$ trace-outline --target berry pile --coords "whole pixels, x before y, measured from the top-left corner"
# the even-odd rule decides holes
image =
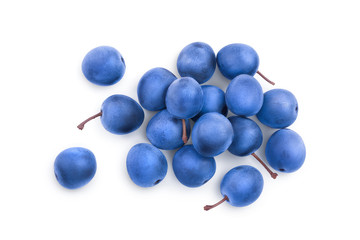
[[[289,173],[298,170],[304,163],[306,152],[302,138],[295,132],[287,128],[296,120],[298,112],[298,104],[294,95],[285,89],[273,89],[264,94],[261,86],[253,76],[257,73],[272,85],[275,84],[258,71],[259,57],[253,48],[244,44],[230,44],[221,49],[216,56],[212,48],[206,43],[196,42],[188,45],[180,53],[177,60],[177,68],[181,78],[177,77],[165,68],[154,68],[145,73],[139,81],[137,92],[140,105],[130,97],[122,95],[112,95],[103,102],[100,112],[82,122],[77,127],[82,130],[87,122],[98,117],[106,130],[114,134],[127,134],[139,128],[145,119],[142,107],[150,111],[159,111],[148,123],[146,131],[147,137],[151,144],[140,143],[132,147],[127,155],[126,164],[129,176],[134,183],[142,187],[151,187],[157,185],[165,178],[168,168],[167,160],[159,149],[166,150],[178,149],[173,158],[173,170],[177,179],[186,187],[200,187],[212,178],[216,170],[216,163],[214,157],[227,150],[238,157],[251,155],[262,164],[274,179],[278,176],[255,153],[261,146],[263,137],[260,127],[248,117],[255,115],[261,123],[269,127],[279,129],[269,139],[266,145],[265,153],[268,164],[277,171]],[[232,205],[239,207],[246,206],[254,202],[262,192],[264,181],[260,172],[252,166],[243,165],[231,169],[223,178],[219,189],[224,198],[214,205],[206,205],[203,209],[208,210],[226,201]],[[94,154],[86,149],[77,147],[66,149],[58,155],[54,164],[55,175],[59,183],[66,188],[73,189],[84,186],[94,177],[96,170],[96,162]],[[126,66],[122,55],[113,47],[99,47],[90,51],[85,57],[82,64],[82,70],[86,78],[92,83],[103,86],[115,84],[124,76]],[[216,65],[224,76],[231,80],[225,93],[216,86],[200,85],[208,81],[215,72]],[[190,119],[195,122],[193,129],[190,129]],[[228,110],[235,114],[227,119]],[[186,144],[191,135],[192,144]]]

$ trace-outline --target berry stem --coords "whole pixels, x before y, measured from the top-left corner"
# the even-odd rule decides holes
[[[102,116],[102,112],[100,112],[90,117],[81,123],[77,126],[78,129],[83,130],[85,124],[90,121],[100,116]]]
[[[212,205],[208,205],[204,206],[204,210],[207,211],[218,206],[219,205],[228,200],[228,198],[225,194],[224,198],[215,204]]]
[[[277,179],[275,178],[279,175],[276,173],[272,172],[268,166],[254,153],[250,154],[257,159],[269,173],[273,179]]]
[[[182,135],[182,139],[184,143],[185,144],[186,144],[188,140],[186,130],[186,123],[185,119],[182,119],[182,126],[183,130]]]
[[[275,83],[270,80],[266,77],[259,71],[256,72],[262,77],[262,78],[268,82],[273,85],[275,85]]]

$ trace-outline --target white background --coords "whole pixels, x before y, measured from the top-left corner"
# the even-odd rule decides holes
[[[359,239],[359,166],[359,94],[360,40],[359,29],[360,13],[355,1],[224,1],[125,1],[4,1],[0,2],[0,95],[1,113],[0,136],[0,239],[231,239],[355,239]],[[299,117],[291,127],[303,137],[307,148],[307,158],[301,170],[292,174],[280,174],[277,180],[272,180],[262,167],[250,157],[238,158],[226,152],[217,157],[217,172],[206,185],[195,189],[186,188],[177,181],[172,170],[171,163],[174,151],[163,151],[169,162],[168,174],[162,183],[153,188],[143,189],[132,183],[127,174],[125,164],[127,152],[136,143],[147,142],[145,131],[147,123],[154,113],[145,111],[146,117],[143,126],[132,134],[121,136],[113,135],[104,130],[99,119],[88,124],[82,132],[75,127],[87,117],[98,112],[103,100],[113,94],[125,94],[137,100],[136,88],[139,79],[150,68],[163,66],[176,74],[176,57],[184,46],[195,41],[204,41],[211,45],[216,52],[229,43],[240,42],[254,46],[260,57],[260,71],[276,83],[276,88],[286,88],[294,93],[299,103]],[[263,173],[265,184],[263,192],[259,199],[249,207],[235,208],[226,203],[206,213],[202,206],[220,201],[219,185],[223,175],[232,168],[242,164],[251,164]],[[94,179],[86,186],[77,190],[66,190],[57,183],[53,173],[53,162],[59,152],[74,145],[91,149],[97,157],[98,168]],[[109,45],[118,49],[124,57],[127,67],[124,78],[112,87],[99,87],[88,82],[82,75],[81,64],[84,55],[91,49],[101,45]],[[218,86],[225,90],[228,82],[218,71],[208,83]],[[257,153],[264,158],[264,146],[272,130],[261,125],[264,133],[264,145]],[[274,88],[256,76],[265,91]]]

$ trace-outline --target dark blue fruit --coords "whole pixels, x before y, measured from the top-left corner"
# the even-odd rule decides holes
[[[251,47],[245,44],[235,43],[224,47],[218,52],[217,57],[217,62],[220,72],[227,78],[231,80],[237,76],[243,74],[251,75],[252,76],[257,72],[259,64],[259,57],[255,50]]]
[[[107,46],[101,46],[91,50],[83,59],[82,66],[82,71],[86,78],[91,82],[95,84],[103,86],[107,86],[112,85],[120,81],[124,74],[126,68],[124,60],[122,56],[115,48]]]
[[[294,123],[297,117],[298,113],[298,103],[294,95],[290,91],[283,89],[274,89],[269,91],[264,94],[264,101],[262,107],[258,113],[257,112],[257,117],[261,123],[268,126],[272,128],[284,128],[289,126]]]
[[[251,166],[246,165],[242,165],[234,168],[229,171],[224,177],[221,183],[220,188],[221,194],[223,195],[223,199],[217,203],[213,205],[206,205],[204,208],[206,211],[211,209],[226,201],[232,205],[232,206],[241,207],[247,206],[251,204],[256,201],[261,194],[263,187],[264,182],[261,173],[255,168]]]
[[[144,119],[144,112],[140,105],[136,101],[129,97],[124,95],[112,95],[105,100],[102,105],[101,110],[99,113],[87,119],[77,126],[81,131],[87,122],[97,117],[101,117],[102,124],[106,130],[114,134],[127,134],[134,131],[140,127]]]
[[[227,150],[231,144],[233,140],[234,134],[232,126],[229,120],[221,114],[216,112],[212,112],[205,114],[196,121],[192,133],[192,140],[194,147],[197,152],[206,157],[213,157],[218,155]]]
[[[213,112],[217,112],[223,114],[226,118],[228,111],[225,101],[225,95],[223,91],[219,88],[215,86],[209,85],[204,85],[202,86],[201,86],[204,96],[204,104],[201,110],[196,116],[191,119],[195,121],[197,120],[197,119],[206,113]]]
[[[166,106],[169,113],[180,119],[188,119],[193,117],[198,114],[201,110],[204,102],[202,89],[201,88],[197,81],[190,77],[184,77],[174,81],[169,87],[166,94]]]
[[[184,185],[188,187],[197,187],[201,186],[210,180],[214,175],[216,170],[216,166],[215,159],[211,157],[205,157],[201,155],[194,149],[193,145],[185,145],[175,153],[173,160],[173,169],[176,176],[179,181]]]
[[[263,92],[261,86],[256,79],[251,76],[247,75],[239,75],[232,80],[228,86],[225,95],[226,102],[228,109],[232,112],[237,115],[244,116],[251,116],[257,114],[261,108],[263,103]]]
[[[176,149],[183,146],[184,142],[183,138],[189,136],[191,131],[190,126],[189,120],[185,120],[186,124],[186,133],[184,137],[183,132],[183,128],[181,119],[176,118],[172,115],[165,109],[152,117],[147,126],[146,135],[149,140],[152,144],[158,148],[166,150],[171,150]]]
[[[180,53],[177,60],[177,68],[180,76],[185,77],[192,77],[201,84],[209,80],[212,76],[215,71],[216,67],[216,59],[215,54],[212,48],[208,44],[201,42],[195,42],[186,46]]]
[[[96,172],[97,166],[95,157],[93,153],[89,150],[84,148],[78,147],[72,147],[74,148],[69,148],[61,152],[56,158],[54,165],[54,170],[57,181],[64,187],[70,189],[74,189],[79,188],[85,185],[91,181],[94,176]]]
[[[166,175],[168,166],[167,162],[165,157],[161,151],[155,147],[149,144],[144,143],[140,143],[132,147],[129,152],[127,156],[126,164],[128,173],[132,181],[136,184],[141,187],[151,187],[156,185],[162,181]]]
[[[239,116],[233,116],[228,118],[231,123],[234,131],[234,138],[232,143],[228,149],[231,153],[237,156],[247,156],[251,154],[253,157],[259,161],[274,179],[277,177],[277,174],[271,171],[267,166],[255,153],[261,146],[263,140],[263,136],[260,127],[251,119]]]
[[[259,61],[259,57],[255,50],[251,47],[245,44],[238,43],[234,43],[224,47],[218,52],[217,57],[217,62],[219,69],[224,76],[230,80],[234,79],[237,76],[243,74],[254,76],[255,73],[257,73],[268,82],[273,85],[276,84],[271,81],[258,71]]]
[[[305,160],[306,154],[306,149],[304,143],[302,139],[295,131],[288,129],[280,129],[273,134],[269,139],[266,146],[265,152],[267,160],[271,167],[279,171],[289,173],[296,171],[302,166]]]
[[[166,69],[157,67],[159,68],[154,68],[148,71],[143,75],[138,84],[137,91],[139,101],[142,107],[150,111],[158,111],[166,108],[165,99],[166,93],[168,88],[173,81],[176,80],[176,76],[172,73]]]

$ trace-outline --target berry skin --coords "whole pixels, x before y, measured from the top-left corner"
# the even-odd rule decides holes
[[[231,123],[234,130],[234,138],[232,143],[228,149],[228,151],[237,156],[247,156],[253,153],[259,149],[261,145],[263,140],[263,136],[260,127],[252,120],[248,118],[237,116],[232,116],[228,118]]]
[[[232,143],[228,149],[231,153],[237,156],[246,156],[251,154],[269,173],[274,180],[279,175],[271,171],[271,170],[261,159],[255,152],[259,149],[262,143],[263,139],[262,131],[258,125],[251,119],[239,116],[232,116],[228,118],[232,125],[234,132],[234,138]]]
[[[190,77],[184,77],[176,80],[170,85],[167,91],[166,96],[166,106],[169,113],[180,119],[188,119],[193,117],[198,114],[201,110],[204,102],[202,89],[201,88],[197,81]]]
[[[252,76],[257,72],[259,64],[259,59],[258,55],[254,49],[246,44],[234,43],[224,47],[218,52],[217,57],[217,63],[220,71],[224,76],[230,80],[234,79],[237,75],[246,74]]]
[[[144,112],[140,105],[136,101],[129,97],[124,95],[112,95],[105,100],[102,105],[100,112],[90,117],[78,125],[78,129],[82,130],[87,122],[98,117],[101,117],[101,122],[104,128],[111,133],[120,135],[127,134],[136,130],[140,127],[143,122],[144,118]]]
[[[206,157],[213,157],[218,155],[227,150],[233,141],[234,133],[232,126],[229,120],[221,114],[216,112],[213,112],[205,114],[196,121],[192,131],[192,140],[194,147],[198,153]]]
[[[107,86],[112,85],[116,83],[121,80],[125,72],[126,67],[124,60],[122,56],[115,48],[107,46],[101,46],[91,50],[84,58],[82,64],[82,71],[85,77],[91,82],[97,85],[103,86]]]
[[[166,108],[165,102],[165,98],[167,90],[171,83],[177,79],[175,75],[166,69],[157,67],[159,68],[154,68],[148,71],[143,75],[138,84],[137,91],[139,101],[142,107],[150,111],[158,111]]]
[[[221,194],[228,197],[228,201],[232,206],[241,207],[247,206],[256,201],[260,195],[262,191],[264,182],[261,174],[256,168],[246,165],[236,167],[229,171],[224,177],[221,183],[220,188]]]
[[[263,97],[264,97],[261,85],[260,85],[256,79],[251,76],[247,75],[239,75],[232,80],[228,86],[225,95],[226,102],[228,109],[236,115],[248,117],[257,114],[261,108],[263,104]]]
[[[149,140],[155,147],[166,150],[173,150],[182,147],[184,144],[182,132],[182,120],[176,118],[172,115],[165,109],[155,114],[149,122],[146,129],[146,135]],[[189,120],[185,120],[186,122],[186,136],[189,136],[191,131]]]
[[[179,181],[184,185],[188,187],[200,187],[211,179],[215,173],[216,169],[216,165],[214,157],[205,157],[199,154],[192,145],[186,145],[179,149],[175,154],[173,160],[173,169],[176,176]]]
[[[210,79],[214,73],[216,68],[216,59],[215,54],[212,48],[208,44],[201,42],[195,42],[186,46],[180,53],[177,60],[177,68],[179,73],[181,77],[191,77],[195,79],[200,84],[204,83]]]
[[[156,185],[162,181],[165,177],[167,172],[168,167],[167,162],[165,157],[161,151],[155,147],[149,144],[145,143],[141,143],[132,147],[127,155],[126,164],[127,169],[129,176],[133,182],[137,185],[141,187],[151,187]]]
[[[298,113],[298,103],[294,95],[290,91],[283,89],[274,89],[269,91],[264,94],[264,101],[262,107],[258,113],[257,112],[257,117],[261,123],[268,126],[272,128],[285,128],[289,126],[294,123],[297,117]]]
[[[76,189],[82,187],[90,182],[94,176],[96,172],[97,166],[95,157],[93,153],[89,150],[84,148],[78,147],[72,147],[74,148],[69,148],[63,151],[56,157],[54,165],[54,171],[56,178],[60,185],[66,188],[71,189]]]
[[[240,207],[248,206],[254,202],[258,199],[262,192],[264,183],[263,178],[260,172],[255,168],[251,166],[246,165],[242,165],[234,168],[225,174],[220,185],[220,191],[224,198],[217,203],[213,205],[206,205],[203,209],[207,211],[217,206],[226,201],[233,206]]]
[[[282,172],[289,173],[297,171],[303,164],[305,160],[306,154],[306,149],[304,143],[302,139],[295,131],[288,129],[280,129],[273,134],[269,139],[266,146],[265,153],[267,160],[271,167],[277,170]]]
[[[195,121],[200,117],[206,113],[213,112],[217,112],[223,114],[226,118],[228,111],[225,101],[225,95],[223,91],[219,88],[215,86],[209,85],[205,85],[201,86],[202,90],[203,90],[204,98],[204,102],[203,106],[201,110],[196,116],[191,119]]]

